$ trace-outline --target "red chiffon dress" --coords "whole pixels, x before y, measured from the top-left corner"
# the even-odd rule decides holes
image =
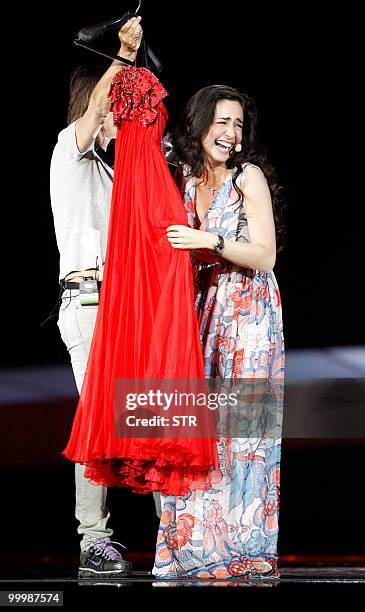
[[[210,488],[219,477],[219,464],[215,438],[140,438],[116,437],[114,417],[114,384],[116,379],[150,378],[199,379],[204,378],[202,349],[194,303],[194,291],[189,251],[174,249],[167,240],[166,227],[175,224],[188,225],[180,195],[170,173],[159,144],[168,118],[162,99],[168,94],[154,75],[145,68],[128,67],[121,70],[114,79],[110,91],[115,124],[119,128],[116,142],[115,169],[106,259],[97,318],[85,377],[69,441],[63,453],[70,460],[86,465],[85,475],[91,482],[108,486],[127,486],[137,493],[160,491],[165,495],[186,495],[190,490]]]

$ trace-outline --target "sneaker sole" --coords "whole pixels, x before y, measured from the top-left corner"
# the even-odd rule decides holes
[[[92,577],[96,578],[101,576],[105,577],[120,576],[128,576],[132,574],[132,567],[123,570],[109,571],[102,571],[94,570],[90,568],[79,568],[78,574],[79,576]]]

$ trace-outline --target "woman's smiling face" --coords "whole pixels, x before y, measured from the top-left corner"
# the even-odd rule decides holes
[[[202,141],[202,144],[206,160],[211,165],[218,165],[226,163],[233,151],[233,148],[242,141],[243,119],[243,111],[241,105],[237,100],[218,100],[215,111],[215,117],[213,123],[210,127],[208,132]]]

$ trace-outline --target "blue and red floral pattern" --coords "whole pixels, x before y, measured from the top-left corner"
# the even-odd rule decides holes
[[[159,578],[171,579],[183,576],[214,579],[263,576],[279,577],[277,549],[280,485],[281,421],[275,435],[244,438],[221,438],[218,447],[223,478],[211,490],[190,492],[187,497],[161,496],[162,514],[159,528],[153,574]],[[280,293],[274,273],[239,268],[205,251],[195,251],[192,256],[196,295],[196,305],[204,353],[206,376],[212,378],[248,380],[263,379],[283,383],[285,361],[282,317]],[[200,225],[200,229],[217,233],[226,238],[244,243],[250,243],[248,224],[242,206],[237,206],[237,195],[230,176],[220,189]],[[198,227],[195,212],[195,177],[189,177],[187,168],[183,198],[189,226]],[[236,182],[240,184],[248,164],[244,164]],[[282,405],[278,411],[282,415]]]

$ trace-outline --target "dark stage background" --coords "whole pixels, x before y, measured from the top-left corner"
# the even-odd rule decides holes
[[[260,120],[260,133],[288,193],[285,219],[289,229],[285,250],[279,255],[275,269],[282,296],[287,350],[365,344],[360,316],[363,309],[359,296],[362,276],[362,227],[358,221],[360,190],[354,150],[346,135],[356,130],[356,116],[352,100],[352,63],[343,53],[342,36],[349,28],[344,16],[302,3],[287,9],[277,4],[233,2],[214,7],[212,2],[146,2],[142,13],[145,36],[165,66],[160,78],[168,90],[169,132],[173,129],[182,106],[196,90],[209,84],[222,83],[234,86],[256,99]],[[55,317],[43,325],[58,299],[58,258],[49,198],[49,162],[58,133],[66,124],[69,71],[78,63],[101,61],[95,56],[72,45],[73,37],[79,28],[120,15],[135,3],[111,2],[100,4],[97,9],[85,2],[50,3],[44,16],[29,8],[22,12],[22,29],[17,40],[16,70],[10,75],[14,86],[10,96],[17,104],[16,116],[10,122],[17,132],[16,148],[9,167],[15,171],[14,196],[8,201],[12,220],[4,227],[3,268],[11,269],[6,312],[1,321],[6,350],[0,351],[3,369],[68,364],[68,355],[59,335]],[[281,522],[281,554],[361,554],[359,533],[348,528],[361,522],[357,491],[362,470],[363,442],[341,444],[283,441],[283,498]],[[28,463],[20,448],[14,443],[14,463],[8,455],[2,470],[3,490],[8,492],[6,523],[9,530],[2,540],[7,561],[21,549],[25,556],[47,559],[51,555],[76,553],[78,543],[73,516],[72,465],[57,458],[68,432],[44,431],[37,422],[39,448],[44,437],[55,435],[54,465]],[[124,491],[112,491],[113,523],[119,536],[134,550],[153,550],[155,522],[151,497],[138,499]],[[24,404],[28,419],[17,419],[18,428],[33,420],[28,416],[33,404]],[[3,437],[13,436],[10,411]],[[346,482],[348,496],[340,500],[341,483]],[[67,403],[68,422],[71,426],[71,409]],[[20,543],[27,536],[27,551]],[[60,401],[56,410],[64,410]]]
[[[347,27],[345,16],[299,3],[295,9],[251,3],[232,2],[215,9],[210,2],[147,2],[143,11],[145,36],[165,66],[161,78],[169,92],[168,105],[171,131],[183,105],[196,90],[208,84],[225,83],[235,86],[253,97],[258,104],[261,138],[268,147],[281,179],[288,191],[286,219],[289,229],[286,249],[278,258],[275,270],[282,293],[287,348],[364,343],[364,332],[358,324],[362,230],[358,222],[360,188],[353,145],[346,138],[355,131],[352,75],[354,54],[349,62],[340,39]],[[16,322],[8,349],[0,355],[5,365],[62,362],[66,356],[54,321],[39,327],[49,314],[58,297],[58,259],[49,199],[49,162],[58,132],[65,126],[67,105],[69,72],[78,63],[100,61],[97,56],[73,46],[73,38],[78,28],[122,14],[131,4],[109,2],[96,10],[85,3],[67,1],[48,9],[47,16],[32,12],[21,13],[27,36],[26,46],[18,45],[19,68],[14,76],[14,91],[21,125],[16,154],[25,160],[15,186],[16,200],[11,199],[10,211],[13,216],[10,232],[5,231],[8,257],[15,269],[9,317]]]

